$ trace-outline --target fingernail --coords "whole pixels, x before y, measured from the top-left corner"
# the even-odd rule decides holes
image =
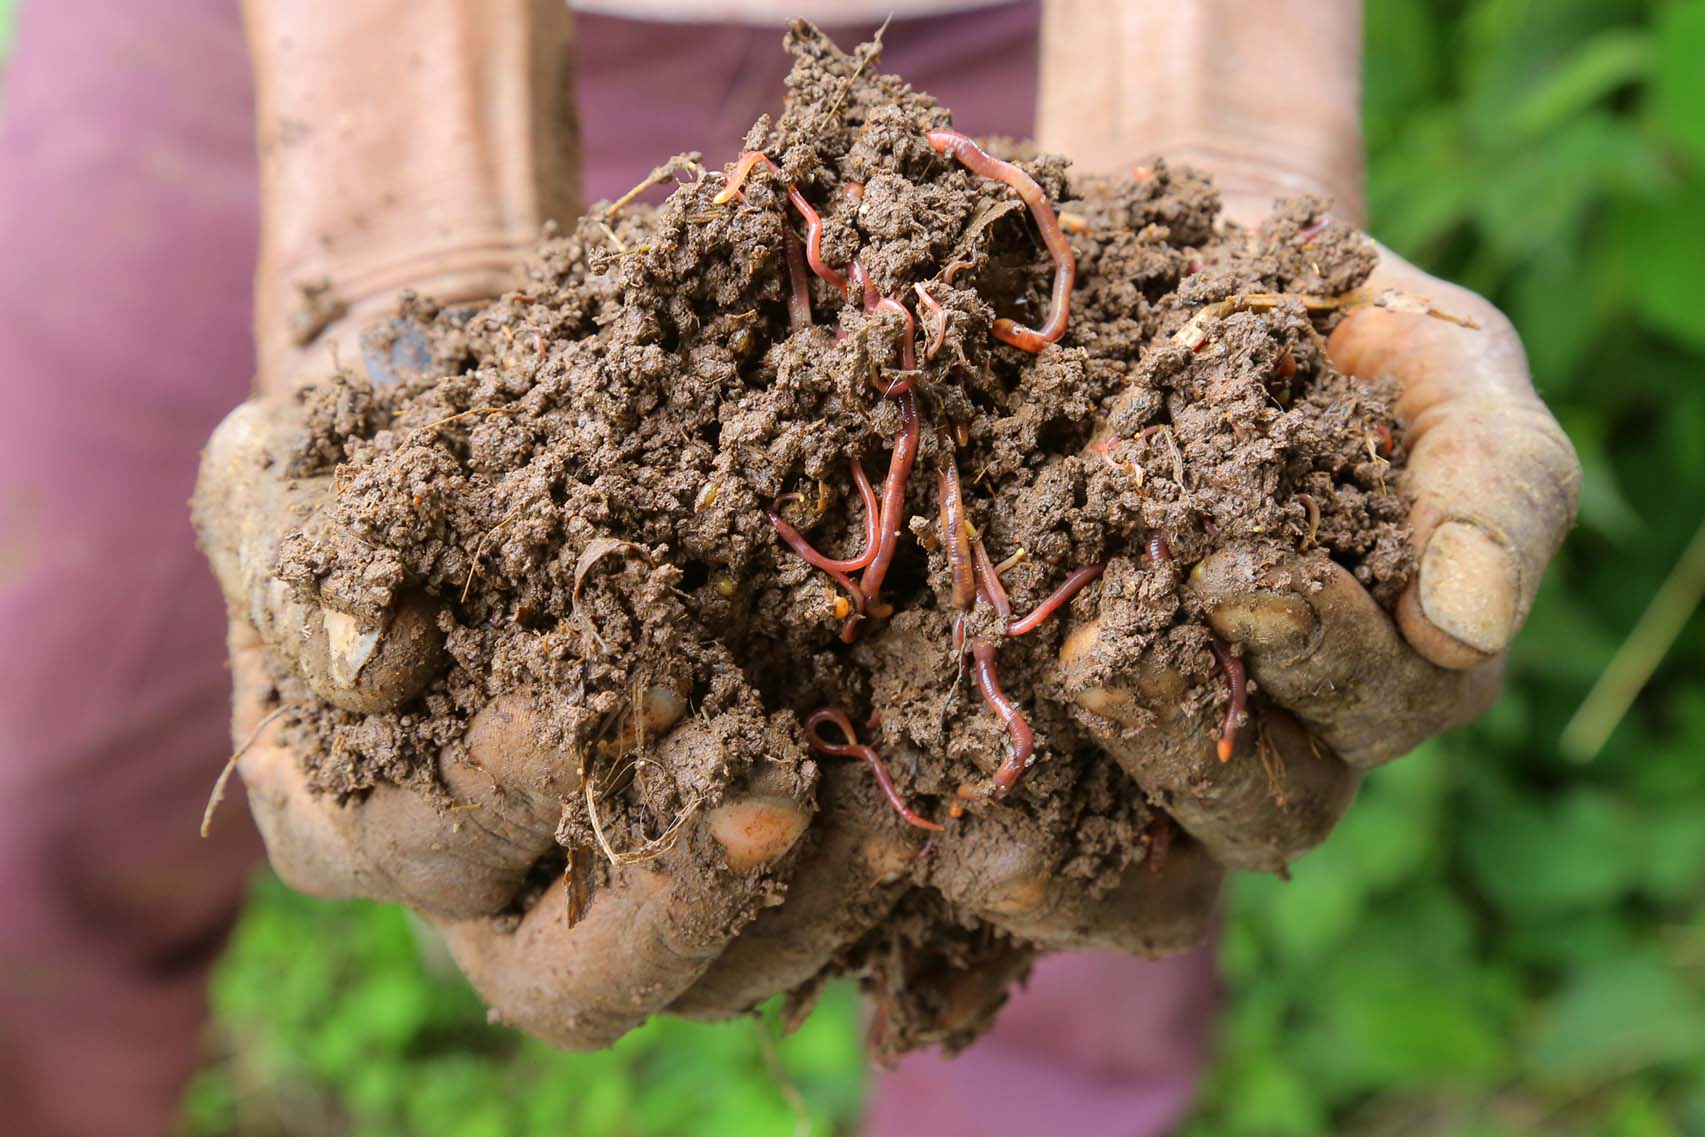
[[[1239,595],[1222,600],[1211,612],[1210,621],[1215,630],[1226,639],[1242,644],[1251,651],[1282,661],[1310,649],[1319,623],[1307,601],[1293,593]]]
[[[1514,630],[1521,573],[1508,547],[1473,522],[1451,521],[1439,525],[1432,534],[1420,559],[1418,588],[1422,612],[1433,625],[1472,648],[1492,655],[1505,649]]]
[[[332,680],[343,686],[351,688],[377,648],[380,634],[379,628],[363,629],[353,615],[328,607],[323,607],[322,612],[328,647],[328,662]]]
[[[788,851],[802,834],[809,820],[808,812],[790,799],[764,796],[730,802],[711,811],[707,818],[710,834],[724,848],[729,868],[739,873],[769,866]]]

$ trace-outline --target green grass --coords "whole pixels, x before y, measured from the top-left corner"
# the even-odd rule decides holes
[[[1540,386],[1580,449],[1586,474],[1580,525],[1555,566],[1511,662],[1507,694],[1488,718],[1375,775],[1340,833],[1297,867],[1293,883],[1246,877],[1235,885],[1222,959],[1230,992],[1217,1064],[1191,1134],[1206,1137],[1334,1133],[1466,1137],[1672,1137],[1705,1133],[1705,694],[1705,628],[1694,618],[1596,761],[1571,765],[1557,751],[1560,732],[1705,515],[1705,68],[1705,2],[1692,0],[1369,0],[1368,122],[1375,231],[1409,257],[1493,296],[1522,328]],[[263,880],[214,988],[220,1051],[187,1095],[190,1134],[790,1134],[795,1122],[749,1021],[712,1028],[657,1021],[604,1055],[562,1056],[485,1026],[478,1003],[392,908],[312,903]],[[851,994],[841,988],[780,1054],[820,1133],[851,1125],[863,1090]]]

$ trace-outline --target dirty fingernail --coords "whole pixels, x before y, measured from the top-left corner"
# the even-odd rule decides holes
[[[1210,612],[1210,623],[1219,634],[1227,639],[1244,645],[1253,652],[1271,656],[1281,661],[1306,651],[1313,641],[1318,622],[1307,600],[1292,594],[1249,594],[1226,598]]]
[[[1422,555],[1419,569],[1418,592],[1422,612],[1433,625],[1470,647],[1489,654],[1503,651],[1514,631],[1520,584],[1520,571],[1509,549],[1480,526],[1464,521],[1449,521],[1435,528]]]
[[[380,628],[363,628],[353,615],[328,607],[322,607],[324,625],[328,643],[328,661],[332,679],[342,686],[353,686],[361,672],[376,650],[379,642]]]
[[[729,867],[739,873],[766,866],[778,859],[790,849],[806,828],[810,817],[804,809],[790,799],[772,797],[755,797],[722,805],[711,812],[707,818],[710,834],[725,850]]]

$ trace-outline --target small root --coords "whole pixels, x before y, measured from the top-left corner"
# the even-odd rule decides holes
[[[604,831],[598,811],[598,792],[589,770],[584,785],[584,796],[590,822],[600,848],[612,865],[619,868],[646,862],[661,856],[674,847],[681,829],[702,802],[696,793],[688,799],[687,803],[665,830],[636,849],[619,852],[612,847]]]
[[[469,572],[458,602],[466,604],[481,557],[498,530],[519,515],[524,507],[519,506],[494,525],[483,537],[471,557]]]
[[[1205,305],[1171,338],[1192,351],[1198,351],[1210,340],[1204,325],[1239,311],[1270,311],[1292,301],[1299,303],[1308,313],[1375,307],[1423,315],[1469,329],[1478,331],[1480,324],[1471,318],[1456,315],[1435,307],[1427,298],[1395,290],[1382,290],[1376,294],[1361,286],[1334,297],[1314,295],[1264,292],[1244,293]]]
[[[265,728],[286,711],[303,705],[298,703],[287,703],[276,708],[260,719],[247,737],[233,752],[217,777],[204,810],[199,830],[200,837],[205,840],[209,835],[213,817],[224,799],[230,777],[235,770],[240,759],[254,743]]]
[[[678,171],[693,173],[702,179],[705,171],[702,165],[702,154],[696,151],[672,157],[665,163],[655,168],[643,179],[609,206],[604,213],[604,220],[613,220],[620,211],[649,189],[666,181],[674,179]]]
[[[423,431],[429,431],[466,418],[487,414],[511,414],[521,409],[518,405],[512,404],[499,407],[487,407],[475,408],[456,413],[427,424],[419,429]]]

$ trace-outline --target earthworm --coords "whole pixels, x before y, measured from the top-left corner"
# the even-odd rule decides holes
[[[780,514],[776,507],[765,508],[766,516],[782,541],[797,555],[810,564],[822,570],[848,593],[856,610],[863,611],[865,597],[860,588],[841,568],[834,567],[837,563],[822,555],[792,526]]]
[[[958,273],[967,269],[974,269],[977,261],[973,258],[957,260],[947,266],[942,275],[944,282],[951,284]]]
[[[805,255],[812,271],[845,296],[848,282],[846,276],[828,264],[822,256],[823,223],[820,214],[806,200],[797,186],[789,186],[788,199],[806,222]]]
[[[783,229],[784,249],[791,287],[788,305],[791,328],[795,330],[812,324],[808,284],[805,275],[806,262],[844,293],[846,281],[820,262],[821,220],[795,186],[788,186],[788,198],[806,217],[809,247],[802,256],[798,236],[784,224]],[[761,151],[753,150],[742,153],[724,187],[712,198],[713,204],[723,204],[742,195],[742,186],[752,169],[762,161],[773,174],[781,175],[781,169]]]
[[[966,521],[956,461],[950,456],[940,475],[939,493],[942,528],[952,582],[952,603],[954,608],[962,611],[975,603],[977,588],[969,541],[969,528]]]
[[[1232,654],[1224,642],[1215,637],[1209,640],[1209,650],[1217,664],[1224,673],[1230,689],[1230,696],[1216,748],[1219,760],[1223,762],[1229,760],[1235,749],[1240,720],[1246,708],[1247,682],[1243,661]]]
[[[1015,786],[1023,774],[1035,749],[1034,733],[1018,708],[1000,689],[996,667],[996,652],[994,643],[979,637],[972,642],[972,652],[975,665],[974,671],[978,687],[986,703],[1002,720],[1012,738],[1012,750],[993,775],[995,797],[1002,797]]]
[[[980,537],[972,538],[971,546],[980,595],[994,608],[1004,628],[1011,619],[1011,605],[1005,589]]]
[[[859,743],[855,729],[845,714],[836,709],[825,707],[814,711],[806,720],[804,726],[807,741],[812,749],[825,756],[861,759],[870,768],[881,791],[891,806],[907,823],[922,829],[939,832],[943,830],[943,826],[919,815],[908,806],[895,786],[880,756],[872,747]],[[847,742],[835,743],[821,736],[818,729],[825,723],[831,724],[841,731]]]
[[[866,533],[864,550],[856,557],[845,559],[830,558],[815,549],[779,513],[782,498],[765,512],[785,542],[808,563],[829,573],[849,573],[864,569],[875,556],[878,539],[878,499],[861,465],[856,459],[850,462],[853,478],[864,504]]]
[[[778,166],[761,151],[753,150],[743,153],[737,161],[725,185],[712,199],[713,204],[725,204],[736,197],[742,196],[742,186],[752,169],[760,162],[766,164],[771,171],[779,175],[781,172]]]
[[[860,262],[855,258],[849,269],[849,286],[861,289],[864,311],[868,315],[880,310],[895,312],[903,319],[904,327],[899,346],[902,370],[909,372],[917,370],[914,344],[916,323],[912,313],[896,298],[880,296]],[[899,395],[909,390],[916,380],[914,376],[910,382],[898,381],[887,388],[877,388],[887,394]]]
[[[1026,328],[1009,319],[996,319],[992,329],[994,338],[1034,354],[1063,337],[1069,318],[1070,300],[1076,272],[1075,257],[1054,213],[1041,188],[1032,177],[1014,164],[994,158],[967,136],[953,130],[934,130],[926,133],[926,139],[937,153],[949,152],[966,168],[981,176],[1002,181],[1013,188],[1029,208],[1056,266],[1048,318],[1039,329]]]
[[[943,345],[947,326],[947,318],[944,308],[920,283],[914,283],[914,289],[920,300],[934,316],[937,322],[935,330],[930,334],[926,346],[925,357],[926,361],[932,361]]]
[[[1313,543],[1316,537],[1320,518],[1319,506],[1313,496],[1308,494],[1298,494],[1295,499],[1302,503],[1306,512],[1308,524],[1306,543]]]
[[[1106,567],[1106,562],[1099,562],[1078,568],[1051,594],[1037,605],[1030,613],[1010,625],[1007,630],[1008,636],[1021,636],[1041,626],[1080,591],[1103,574]]]
[[[908,391],[898,397],[903,426],[901,433],[894,443],[888,476],[883,489],[880,516],[880,532],[876,553],[864,571],[860,581],[860,588],[871,614],[879,616],[886,614],[886,606],[879,603],[880,589],[892,562],[900,536],[907,484],[919,449],[921,428],[919,408],[916,395]]]
[[[1174,558],[1164,536],[1157,532],[1151,532],[1147,541],[1147,551],[1151,561],[1155,565],[1172,563]]]

